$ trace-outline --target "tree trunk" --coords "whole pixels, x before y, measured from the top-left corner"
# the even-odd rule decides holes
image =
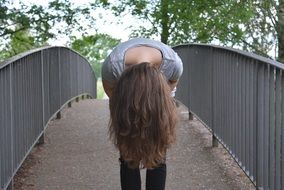
[[[169,33],[169,17],[168,10],[169,6],[168,8],[169,3],[168,0],[161,0],[161,16],[162,14],[161,21],[162,30],[161,33],[161,41],[166,44],[168,43]]]
[[[279,5],[277,9],[277,19],[278,17],[277,25],[277,29],[278,45],[278,61],[283,62],[284,64],[284,1],[280,0]]]

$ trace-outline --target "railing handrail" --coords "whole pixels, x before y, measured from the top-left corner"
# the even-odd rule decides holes
[[[284,189],[284,183],[283,179],[284,173],[284,144],[283,140],[284,128],[284,65],[279,62],[254,54],[235,49],[213,45],[197,44],[186,44],[173,47],[183,60],[184,66],[184,73],[180,79],[177,89],[176,97],[188,107],[190,112],[194,113],[205,125],[212,133],[213,139],[217,139],[228,151],[254,184],[259,189],[267,190],[270,189]]]
[[[1,62],[0,63],[0,70],[5,67],[14,62],[17,61],[17,60],[32,54],[37,52],[41,52],[40,51],[49,49],[58,48],[68,49],[68,50],[73,52],[79,55],[80,57],[88,62],[88,60],[82,55],[78,52],[72,49],[65,46],[43,46],[45,47],[41,47],[29,50],[25,52],[23,52],[14,56],[11,57]],[[90,64],[89,63],[90,68],[92,68]]]
[[[68,104],[76,98],[87,95],[96,99],[96,76],[90,64],[83,56],[71,49],[60,46],[49,46],[31,50],[20,54],[0,63],[0,137],[1,141],[0,146],[0,189],[5,190],[8,186],[12,184],[13,177],[33,147],[43,135],[49,121],[60,112],[63,107]]]
[[[243,56],[257,60],[261,62],[269,63],[269,64],[274,66],[280,69],[283,69],[284,71],[284,63],[279,62],[275,60],[265,57],[259,55],[252,52],[242,51],[244,50],[237,49],[230,47],[221,46],[217,45],[210,44],[196,43],[190,43],[188,44],[182,44],[174,46],[173,48],[179,48],[189,46],[194,46],[199,47],[197,46],[204,47],[208,47],[217,49],[224,50],[236,53]]]

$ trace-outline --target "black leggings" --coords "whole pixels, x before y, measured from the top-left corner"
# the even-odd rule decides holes
[[[121,188],[123,190],[141,190],[141,183],[140,170],[139,168],[135,169],[128,168],[127,163],[122,159],[120,159],[120,168]],[[146,174],[146,190],[163,190],[165,189],[166,175],[167,171],[166,168],[166,164],[160,164],[159,167],[152,169],[147,169]]]

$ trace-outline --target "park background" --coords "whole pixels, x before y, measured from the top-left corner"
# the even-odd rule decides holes
[[[70,47],[87,58],[95,72],[98,82],[98,98],[103,98],[104,94],[101,83],[101,76],[100,71],[102,63],[111,50],[119,43],[133,37],[145,37],[159,40],[171,46],[190,43],[203,43],[236,48],[270,58],[284,63],[284,0],[278,0],[218,0],[214,1],[194,0],[86,0],[79,1],[73,0],[0,0],[0,62],[21,53],[35,48],[54,45]]]

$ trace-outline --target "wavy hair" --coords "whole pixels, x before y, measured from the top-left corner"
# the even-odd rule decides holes
[[[166,151],[175,140],[175,128],[177,121],[177,113],[174,101],[170,94],[170,88],[166,81],[163,74],[156,68],[149,63],[145,62],[128,67],[124,72],[123,72],[114,89],[110,102],[110,116],[109,133],[111,139],[120,152],[121,157],[127,162],[130,168],[136,168],[140,166],[147,168],[154,168],[165,161]]]

